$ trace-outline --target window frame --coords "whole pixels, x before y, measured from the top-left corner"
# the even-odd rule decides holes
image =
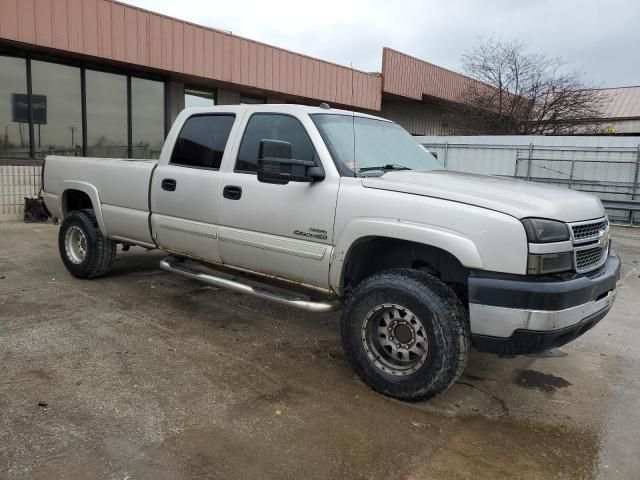
[[[148,80],[157,81],[163,84],[164,94],[164,116],[163,120],[165,141],[170,129],[169,93],[168,78],[150,73],[98,63],[93,61],[86,61],[58,56],[21,49],[0,47],[0,56],[25,59],[27,93],[30,102],[33,94],[32,89],[32,71],[31,64],[32,60],[59,64],[72,67],[80,68],[81,82],[82,137],[82,156],[87,157],[87,109],[86,86],[86,69],[99,72],[116,74],[125,76],[127,83],[127,113],[128,159],[132,159],[133,140],[132,135],[133,125],[131,87],[131,79],[134,77]],[[16,159],[20,161],[26,160],[40,164],[44,161],[36,158],[34,123],[30,120],[29,124],[30,140],[28,159]],[[214,94],[217,102],[217,90]],[[31,108],[29,108],[29,116],[31,116]]]
[[[223,160],[229,146],[229,140],[234,127],[238,119],[236,113],[230,112],[214,112],[210,113],[197,113],[191,115],[185,119],[176,137],[167,165],[171,166],[194,169],[198,170],[217,171],[221,170]],[[202,166],[186,165],[172,162],[173,155],[178,143],[178,141],[188,121],[193,118],[198,117],[215,117],[218,116],[233,117],[233,122],[226,140],[220,165],[220,167],[206,167]]]
[[[237,169],[238,159],[242,145],[245,139],[250,121],[254,116],[265,115],[273,115],[290,117],[296,120],[300,125],[304,131],[306,136],[314,150],[315,157],[317,158],[316,162],[316,166],[322,166],[322,162],[316,146],[309,134],[307,129],[301,119],[295,115],[281,112],[253,112],[245,121],[241,139],[238,146],[233,166],[233,172],[236,173],[257,175],[257,171],[249,171]]]

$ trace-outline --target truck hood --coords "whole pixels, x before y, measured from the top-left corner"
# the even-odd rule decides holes
[[[501,212],[519,218],[534,217],[554,219],[566,222],[572,222],[592,219],[604,216],[605,212],[601,202],[596,196],[568,189],[502,177],[479,175],[459,172],[439,171],[391,171],[379,177],[364,177],[361,184],[365,187],[432,197],[464,203]]]

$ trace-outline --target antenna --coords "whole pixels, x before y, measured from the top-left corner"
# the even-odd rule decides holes
[[[356,145],[355,122],[354,99],[355,98],[354,91],[354,73],[353,62],[351,62],[351,95],[352,117],[352,126],[353,148],[353,157],[352,161],[354,166],[354,178],[356,174],[355,168],[357,168],[356,157]]]

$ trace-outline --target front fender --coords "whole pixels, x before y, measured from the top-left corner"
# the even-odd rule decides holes
[[[442,228],[398,220],[375,218],[358,218],[348,223],[341,231],[337,239],[332,258],[329,275],[330,286],[335,292],[340,292],[341,286],[341,279],[345,261],[352,246],[356,244],[358,240],[369,237],[383,237],[414,242],[439,248],[450,253],[465,267],[473,269],[484,269],[481,256],[474,242],[460,233]]]
[[[95,186],[87,182],[71,180],[61,182],[61,208],[64,218],[67,214],[66,205],[66,195],[69,190],[78,190],[88,195],[91,200],[94,210],[96,219],[101,232],[104,237],[108,239],[108,233],[104,223],[100,199],[98,191]]]

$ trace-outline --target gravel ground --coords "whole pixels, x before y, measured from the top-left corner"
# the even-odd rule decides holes
[[[434,479],[500,478],[619,479],[640,478],[640,333],[640,230],[615,228],[613,244],[625,262],[619,296],[612,313],[588,334],[550,356],[507,359],[473,352],[467,372],[447,393],[427,403],[405,404],[374,393],[355,377],[340,348],[337,314],[309,314],[207,286],[159,271],[157,265],[163,254],[136,249],[120,254],[112,275],[91,282],[74,279],[65,271],[57,252],[57,226],[1,222],[0,237],[0,479],[165,479],[188,478],[237,479],[365,478]]]

